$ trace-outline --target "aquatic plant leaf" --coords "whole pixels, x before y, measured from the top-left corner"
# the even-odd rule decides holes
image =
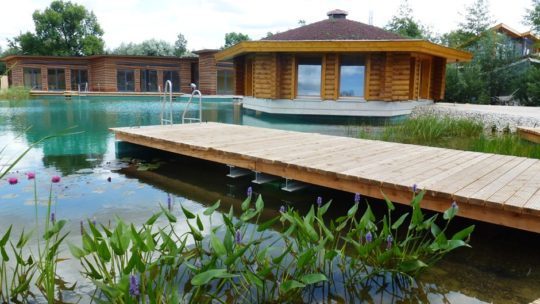
[[[101,259],[106,262],[109,262],[111,259],[111,254],[107,245],[105,241],[102,241],[98,243],[98,247],[97,249],[100,259]]]
[[[403,223],[406,219],[408,217],[409,213],[407,212],[399,217],[398,220],[393,223],[391,227],[392,229],[397,230]]]
[[[4,247],[9,239],[11,233],[12,227],[12,225],[10,225],[8,229],[5,233],[1,240],[0,241],[0,247]]]
[[[220,204],[220,200],[218,200],[215,204],[208,208],[202,213],[207,216],[208,216],[212,215],[214,211],[218,208],[219,208]]]
[[[211,233],[210,236],[210,243],[213,249],[219,256],[223,256],[226,255],[227,251],[223,243],[218,239],[214,233]]]
[[[227,274],[227,269],[211,269],[204,272],[198,274],[194,276],[191,280],[191,284],[195,286],[198,286],[203,285],[208,283],[212,280],[221,276]]]
[[[158,212],[154,214],[145,222],[145,224],[150,226],[154,224],[158,218],[162,215],[162,212]]]
[[[271,227],[280,220],[280,217],[276,217],[274,218],[269,220],[261,224],[257,227],[257,231],[260,232],[264,231]]]
[[[443,214],[443,217],[445,220],[449,220],[453,219],[458,212],[458,208],[456,208],[453,206],[452,206],[446,210]]]
[[[72,244],[68,244],[69,249],[71,253],[75,258],[80,259],[86,255],[85,251],[82,249]]]
[[[418,259],[412,259],[414,260],[409,260],[401,262],[398,267],[399,270],[405,273],[413,273],[418,271],[423,268],[428,267],[428,265]]]
[[[387,205],[387,208],[391,211],[395,210],[395,207],[391,200],[383,193],[382,194]]]
[[[200,218],[198,214],[196,217],[197,219],[196,221],[198,229],[201,231],[204,230],[204,227]]]
[[[249,271],[247,271],[243,273],[246,277],[246,282],[254,283],[258,288],[263,288],[264,284],[262,280],[256,275],[253,273]]]
[[[187,219],[194,219],[196,217],[193,213],[186,209],[182,206],[181,208],[183,212]]]
[[[326,276],[324,274],[320,273],[317,273],[313,274],[309,274],[302,276],[300,280],[306,285],[313,284],[328,280]]]
[[[241,207],[241,209],[244,211],[248,209],[251,201],[251,197],[249,196],[242,202]]]
[[[286,280],[288,281],[284,281],[280,286],[280,290],[284,293],[287,293],[292,290],[297,288],[301,288],[305,287],[305,284],[302,283],[295,280]]]
[[[262,198],[262,195],[259,195],[257,199],[255,204],[257,212],[261,212],[264,208],[264,202]]]
[[[472,232],[474,231],[475,227],[475,225],[472,225],[454,234],[451,239],[454,240],[463,240],[469,237]]]

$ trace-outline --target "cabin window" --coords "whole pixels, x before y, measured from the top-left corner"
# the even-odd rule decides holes
[[[66,90],[65,71],[64,69],[48,69],[48,90],[53,91]]]
[[[156,70],[141,70],[140,73],[140,80],[141,92],[156,92],[158,91],[158,87],[157,72]]]
[[[170,80],[172,84],[172,91],[175,92],[180,92],[180,81],[179,72],[177,71],[172,70],[170,71],[164,71],[163,74],[163,90],[165,89],[166,81]]]
[[[84,91],[89,89],[88,82],[88,71],[85,69],[72,69],[71,72],[71,90]]]
[[[340,97],[364,97],[365,70],[365,60],[363,56],[348,55],[340,57]]]
[[[134,71],[132,70],[118,70],[117,73],[117,90],[120,91],[134,91]]]
[[[41,69],[37,68],[23,68],[23,79],[24,87],[33,90],[41,90],[42,88],[41,75]]]
[[[199,69],[198,62],[192,62],[191,65],[191,83],[193,83],[197,85],[198,87],[199,83]]]
[[[234,74],[232,70],[228,70],[222,69],[224,70],[218,70],[217,73],[217,93],[219,94],[226,95],[230,95],[234,94],[234,80],[233,76]]]
[[[320,96],[321,90],[321,82],[322,60],[323,59],[315,57],[313,58],[299,58],[298,63],[297,93],[298,96]]]

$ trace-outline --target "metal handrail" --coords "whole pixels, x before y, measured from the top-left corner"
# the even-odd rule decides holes
[[[193,83],[190,85],[192,89],[192,93],[186,105],[182,114],[182,122],[183,124],[187,122],[202,122],[202,93],[198,90],[196,89],[196,85]],[[198,118],[196,117],[186,117],[186,115],[188,111],[193,99],[197,95],[199,99],[199,105]]]
[[[161,97],[161,113],[160,115],[161,125],[169,124],[173,125],[173,114],[172,91],[172,82],[168,79],[165,84],[165,87],[163,93]]]

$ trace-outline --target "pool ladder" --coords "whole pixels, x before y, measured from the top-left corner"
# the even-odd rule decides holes
[[[161,113],[160,115],[161,125],[165,125],[168,124],[172,125],[173,123],[173,119],[172,86],[172,82],[168,79],[165,84],[164,90],[161,99]]]
[[[182,123],[202,122],[202,94],[197,88],[196,84],[192,83],[191,82],[192,93],[188,102],[186,105],[182,114]],[[195,97],[198,96],[199,109],[198,110],[198,117],[186,117],[187,113],[188,113],[190,105],[191,105],[194,97]]]

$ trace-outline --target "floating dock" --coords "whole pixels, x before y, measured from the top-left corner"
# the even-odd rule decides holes
[[[535,128],[527,127],[517,127],[517,131],[519,136],[524,139],[535,143],[540,144],[540,127]]]
[[[395,143],[254,127],[215,123],[198,123],[192,124],[121,128],[111,128],[118,140],[188,156],[282,177],[288,179],[360,194],[380,199],[384,194],[394,202],[408,205],[411,199],[413,184],[427,192],[421,206],[426,209],[442,212],[448,208],[454,200],[459,204],[459,216],[500,225],[540,233],[540,160],[526,158]]]

